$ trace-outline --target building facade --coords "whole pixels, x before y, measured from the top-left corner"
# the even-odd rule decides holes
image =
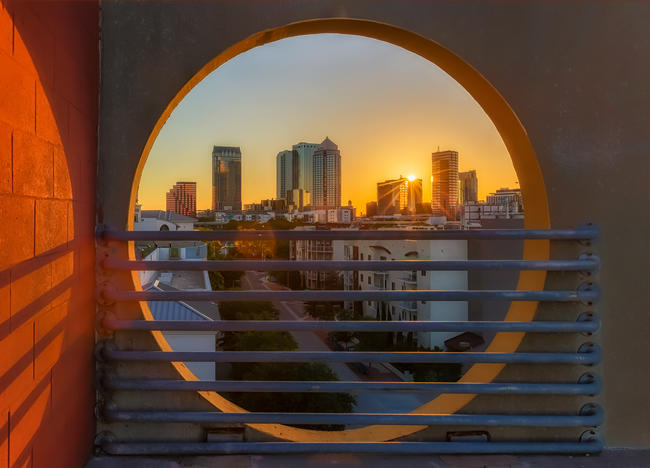
[[[379,241],[348,240],[331,242],[334,260],[359,260],[363,261],[390,260],[467,260],[467,241],[461,240],[383,240]],[[361,271],[355,272],[343,272],[343,285],[346,290],[468,290],[468,277],[466,271]],[[361,307],[364,317],[377,320],[408,321],[468,321],[468,303],[460,301],[405,301],[394,302],[376,301],[363,301]],[[405,342],[431,349],[438,347],[444,349],[444,341],[459,334],[455,332],[419,332],[415,333],[394,333],[394,342]],[[355,304],[346,304],[348,308]]]
[[[276,157],[276,198],[286,198],[288,192],[298,187],[299,182],[300,168],[298,153],[290,150],[285,150],[278,153]]]
[[[240,211],[242,207],[241,186],[241,151],[239,147],[214,146],[212,154],[212,210],[217,211]]]
[[[449,220],[456,220],[458,215],[458,152],[449,150],[432,153],[432,215],[438,217],[445,216]]]
[[[313,175],[312,206],[317,209],[327,209],[340,207],[341,203],[341,156],[337,145],[326,137],[313,154]]]
[[[312,193],[313,181],[313,160],[314,152],[318,149],[319,143],[300,142],[292,146],[293,156],[297,158],[297,162],[299,169],[297,182],[293,188],[299,188]]]
[[[478,202],[478,180],[477,175],[475,170],[468,171],[459,173],[459,183],[460,205],[468,202]]]
[[[486,197],[486,203],[496,205],[504,205],[509,213],[519,213],[523,212],[523,198],[520,189],[501,188]]]
[[[398,214],[408,207],[408,179],[400,177],[399,179],[386,180],[382,182],[377,182],[377,214],[381,216]]]
[[[178,182],[166,193],[166,211],[175,213],[186,216],[192,217],[196,217],[196,182]]]

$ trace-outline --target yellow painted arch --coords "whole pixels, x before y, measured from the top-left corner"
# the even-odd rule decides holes
[[[524,128],[513,111],[501,95],[482,75],[454,53],[431,40],[409,31],[388,24],[365,20],[335,18],[301,21],[258,33],[230,47],[208,63],[190,79],[174,97],[158,120],[146,143],[137,168],[131,192],[128,228],[133,229],[133,212],[140,178],[151,148],[162,127],[175,108],[194,86],[225,62],[255,47],[290,37],[324,33],[334,33],[363,36],[391,43],[429,60],[451,76],[473,96],[495,125],[509,152],[520,183],[525,207],[525,228],[530,229],[545,229],[550,227],[549,209],[543,177],[533,148]],[[426,428],[426,426],[371,426],[341,431],[322,431],[301,429],[277,424],[250,424],[252,428],[275,437],[300,442],[387,441],[408,435]],[[411,412],[415,414],[451,414],[461,409],[475,398],[475,394],[442,394]],[[504,367],[504,364],[474,364],[459,381],[483,383],[493,381]],[[487,348],[487,352],[515,352],[522,340],[525,333],[498,333]],[[506,321],[531,321],[534,316],[538,302],[512,302],[505,318]],[[543,290],[546,276],[545,271],[525,271],[520,273],[517,290]],[[549,259],[549,241],[525,241],[523,259]],[[225,412],[243,412],[247,411],[214,392],[197,392],[218,409]],[[181,363],[172,363],[185,380],[197,380],[193,373]],[[170,347],[160,332],[152,332],[161,350],[168,351]],[[141,305],[144,319],[153,319],[145,301]],[[141,288],[137,272],[132,272],[134,288]],[[134,251],[130,247],[128,256],[134,256]]]

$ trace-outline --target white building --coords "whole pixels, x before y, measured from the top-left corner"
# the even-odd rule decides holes
[[[154,320],[186,320],[195,321],[220,319],[217,305],[211,303],[189,304],[184,302],[154,301],[147,301]],[[188,352],[215,352],[219,332],[211,331],[163,331],[163,335],[173,351]],[[215,362],[185,362],[184,364],[201,380],[215,380]],[[176,291],[177,289],[157,281],[147,291]],[[199,311],[197,305],[203,308],[207,307],[211,310]]]
[[[334,260],[361,260],[365,261],[384,260],[467,260],[467,240],[359,240],[357,241],[333,241],[332,251]],[[466,290],[468,286],[467,272],[463,271],[361,271],[343,273],[345,290]],[[363,316],[380,320],[457,321],[466,321],[468,317],[468,306],[467,302],[413,301],[387,302],[379,301],[364,301],[362,306]],[[415,334],[408,333],[401,336],[404,340],[431,349],[437,346],[444,349],[444,341],[457,335],[456,332],[419,332]]]
[[[330,223],[346,224],[350,224],[355,220],[356,209],[349,205],[341,207],[327,210],[327,222]]]
[[[161,230],[178,231],[190,231],[194,230],[194,224],[198,219],[171,212],[160,210],[137,210],[134,225],[134,230],[139,231],[157,231]]]

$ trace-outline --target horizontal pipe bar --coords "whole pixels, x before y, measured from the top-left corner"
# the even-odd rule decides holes
[[[475,271],[494,270],[525,271],[533,270],[554,271],[596,271],[599,267],[599,259],[595,257],[585,259],[573,260],[469,260],[448,261],[428,260],[382,261],[304,261],[270,260],[264,261],[252,260],[166,261],[131,261],[110,257],[103,260],[102,265],[105,269],[147,271],[158,270],[181,271],[203,270],[214,271],[352,271]]]
[[[131,291],[106,288],[101,291],[105,299],[116,301],[388,301],[464,301],[483,300],[506,301],[541,301],[564,302],[595,301],[599,299],[598,289],[535,291],[502,290],[382,290],[351,291],[341,290],[278,290],[202,291]]]
[[[533,427],[594,427],[603,424],[603,412],[595,409],[588,414],[572,415],[472,414],[409,414],[387,413],[302,413],[256,412],[233,413],[190,411],[133,411],[105,409],[103,414],[109,421],[133,422],[213,423],[218,424],[235,423],[258,424],[336,424],[365,425],[433,425]]]
[[[324,362],[369,362],[414,363],[519,363],[542,364],[573,364],[586,365],[597,364],[601,358],[600,349],[594,345],[589,352],[569,353],[503,353],[469,352],[343,352],[321,351],[295,351],[291,352],[273,351],[218,351],[214,352],[144,351],[128,351],[103,348],[103,355],[107,360],[128,361],[198,362],[309,362],[313,361]]]
[[[254,392],[335,393],[343,392],[358,393],[381,392],[420,392],[466,394],[517,394],[540,395],[598,395],[602,388],[602,383],[597,379],[592,379],[587,383],[562,384],[558,383],[468,383],[446,382],[378,382],[356,381],[234,381],[230,380],[202,381],[141,379],[123,379],[106,377],[101,381],[104,387],[111,390],[174,391]]]
[[[594,333],[600,328],[600,319],[580,321],[545,321],[521,322],[487,321],[478,322],[464,321],[310,321],[268,320],[251,321],[243,320],[188,321],[178,320],[119,320],[105,317],[103,324],[105,328],[113,330],[149,330],[172,331],[348,331],[383,332],[389,331],[402,332],[463,332],[467,331],[478,332],[527,332],[550,333]]]
[[[573,454],[590,454],[602,451],[603,445],[598,439],[582,442],[337,442],[333,443],[319,442],[199,442],[152,442],[144,443],[102,442],[102,449],[111,455],[188,455],[233,454],[340,453],[365,454],[370,453],[393,454],[502,454],[552,454],[556,453]]]
[[[465,230],[358,230],[225,230],[203,231],[130,231],[104,230],[99,233],[100,237],[107,240],[127,240],[160,241],[189,240],[307,240],[400,240],[404,239],[417,240],[473,240],[477,239],[504,240],[544,239],[553,240],[587,240],[599,238],[599,230],[591,225],[575,229],[487,229]]]

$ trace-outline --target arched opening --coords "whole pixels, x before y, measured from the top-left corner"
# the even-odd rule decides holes
[[[153,130],[148,140],[135,175],[131,195],[131,210],[134,205],[139,181],[150,150],[163,125],[174,109],[192,88],[210,73],[232,58],[252,48],[282,39],[295,36],[324,33],[335,33],[365,36],[394,44],[421,56],[434,63],[459,82],[481,106],[497,128],[511,156],[520,184],[524,200],[526,215],[525,224],[526,228],[549,228],[548,207],[543,179],[531,144],[521,124],[506,102],[482,75],[452,52],[421,36],[389,25],[367,21],[344,19],[320,19],[292,24],[254,35],[223,52],[194,75],[170,103]],[[375,426],[337,432],[322,432],[277,425],[264,425],[254,424],[254,428],[281,438],[298,441],[389,440],[416,432],[423,427]],[[413,413],[454,413],[473,399],[475,395],[441,395],[416,410]],[[502,369],[503,365],[478,365],[471,367],[460,381],[488,382],[494,379]],[[514,352],[523,338],[523,333],[501,333],[496,336],[487,350],[493,352]],[[512,303],[504,320],[526,321],[533,318],[537,304],[532,302]],[[521,272],[517,289],[540,290],[544,287],[545,272]],[[524,259],[548,259],[548,241],[526,241],[524,248]],[[245,411],[214,392],[201,392],[201,395],[221,410],[234,412]],[[174,364],[186,380],[196,378],[181,364]],[[170,349],[160,333],[153,333],[163,350]],[[144,313],[146,318],[152,318],[145,306]],[[139,284],[135,273],[133,277],[134,284]],[[129,218],[132,225],[132,214]]]

